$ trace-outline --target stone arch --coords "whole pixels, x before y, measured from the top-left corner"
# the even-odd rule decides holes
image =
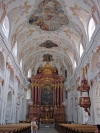
[[[5,65],[4,61],[4,57],[1,51],[0,52],[0,68],[3,72],[4,71]]]
[[[97,62],[99,57],[98,53],[94,53],[91,60],[91,71],[94,72],[95,71]]]

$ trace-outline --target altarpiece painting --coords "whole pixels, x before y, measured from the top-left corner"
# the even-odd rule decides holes
[[[41,105],[53,105],[53,88],[49,85],[44,85],[41,89]]]

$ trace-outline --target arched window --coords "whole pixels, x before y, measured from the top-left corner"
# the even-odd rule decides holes
[[[13,52],[16,58],[17,56],[17,42],[16,40],[14,47],[13,48]]]
[[[65,68],[65,78],[67,78],[67,70]]]
[[[89,22],[88,33],[89,37],[89,41],[90,41],[93,33],[95,29],[95,23],[92,17]]]
[[[8,38],[9,34],[9,21],[7,15],[4,19],[2,27],[2,29],[6,37]]]
[[[76,68],[76,61],[74,59],[74,68]]]
[[[32,73],[31,69],[29,69],[28,72],[28,78],[30,78]]]
[[[20,61],[20,67],[22,70],[22,58]]]
[[[27,90],[26,99],[31,99],[31,90],[29,89]]]
[[[80,57],[81,57],[84,51],[84,49],[82,45],[82,43],[80,43]]]

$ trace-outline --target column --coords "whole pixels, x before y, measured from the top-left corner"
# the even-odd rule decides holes
[[[59,83],[57,86],[57,106],[59,106],[59,97],[60,99],[59,94]]]
[[[31,99],[33,102],[33,88],[34,88],[32,84],[31,95]]]
[[[2,79],[0,79],[0,84],[1,90],[0,103],[0,124],[2,124],[2,118],[1,120],[2,116],[2,107],[4,103],[3,102],[3,96],[4,88],[3,90],[4,84],[4,80]]]
[[[35,107],[37,104],[37,86],[35,86]]]
[[[17,113],[16,109],[17,111],[16,105],[17,101],[17,97],[18,85],[19,80],[17,76],[16,76],[15,80],[16,78],[14,86],[15,92],[15,99],[14,104],[15,104],[14,117],[15,121],[14,119],[14,123],[17,123],[17,114],[15,113]]]
[[[62,105],[63,99],[63,94],[62,83],[60,85],[60,107]]]
[[[2,102],[3,100],[2,104],[2,108],[1,112],[2,116],[1,117],[2,123],[5,123],[6,107],[7,101],[7,95],[9,83],[10,72],[11,68],[9,64],[10,63],[6,63],[6,67],[7,67],[4,77],[5,81],[4,88],[4,92]]]
[[[27,90],[26,92],[27,88],[26,90],[24,88],[24,102],[23,100],[24,104],[23,106],[24,108],[23,112],[24,110],[24,116],[23,120],[25,121],[26,119],[26,114],[27,116],[26,111],[26,96]]]
[[[40,107],[40,87],[38,85],[38,104]]]
[[[56,107],[56,96],[57,98],[56,93],[57,88],[56,90],[56,85],[55,83],[54,90],[54,104]]]
[[[12,99],[13,97],[12,101],[12,105],[11,110],[12,110],[11,117],[11,123],[15,123],[16,113],[16,99],[15,90],[13,90],[13,94]],[[16,80],[14,83],[14,87],[15,89]]]
[[[35,103],[35,86],[33,86],[32,89],[32,99],[34,105]]]

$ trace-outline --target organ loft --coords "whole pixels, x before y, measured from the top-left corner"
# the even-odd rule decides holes
[[[38,71],[37,75],[34,75],[30,78],[31,82],[31,97],[33,104],[34,105],[30,105],[29,109],[29,113],[28,116],[30,120],[34,117],[38,118],[38,121],[43,124],[52,124],[56,122],[63,122],[65,121],[65,117],[64,106],[62,105],[63,99],[63,83],[64,79],[63,77],[58,75],[57,73],[57,69],[52,67],[49,63],[46,63],[44,67],[39,68]]]

